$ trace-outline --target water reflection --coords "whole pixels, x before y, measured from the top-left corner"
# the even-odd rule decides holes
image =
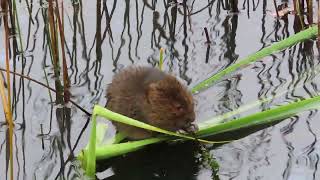
[[[16,19],[10,10],[9,16],[10,40],[9,53],[12,71],[35,79],[55,89],[57,93],[52,92],[16,74],[12,75],[12,107],[16,124],[15,136],[15,161],[16,179],[62,179],[81,178],[81,170],[74,164],[73,159],[86,144],[89,136],[89,119],[85,110],[90,111],[95,103],[105,104],[104,91],[113,74],[122,68],[132,64],[156,66],[158,61],[159,48],[164,47],[166,51],[164,69],[179,77],[190,87],[251,53],[302,30],[307,26],[303,17],[288,15],[278,20],[268,14],[274,8],[270,1],[262,0],[258,1],[238,0],[179,1],[175,0],[163,1],[148,0],[138,1],[116,1],[98,0],[94,3],[80,0],[64,2],[63,15],[65,39],[63,43],[65,48],[72,103],[76,103],[78,107],[66,102],[62,94],[66,94],[61,71],[53,66],[50,28],[48,2],[42,0],[38,2],[26,0],[17,4],[21,33],[19,37]],[[272,96],[272,100],[241,115],[271,108],[284,103],[318,95],[318,78],[315,73],[319,67],[318,52],[313,41],[306,41],[268,57],[237,72],[215,86],[196,95],[198,120],[203,119],[234,110],[247,103]],[[265,129],[243,139],[220,147],[206,147],[216,158],[220,167],[218,174],[221,179],[267,179],[271,173],[278,179],[288,179],[305,175],[311,179],[317,179],[318,154],[317,137],[318,115],[317,111],[310,111],[298,116],[293,117],[272,128]],[[199,157],[200,151],[198,146],[188,143],[176,145],[159,145],[102,163],[101,171],[111,167],[114,171],[114,175],[108,174],[109,179],[119,179],[137,177],[146,179],[163,178],[188,179],[208,179],[214,174],[210,168],[204,166]],[[2,168],[0,179],[5,179],[7,175],[8,155],[7,130],[1,121],[0,158]],[[207,27],[212,42],[207,45],[203,27]],[[0,42],[0,55],[4,54],[4,44]],[[0,28],[4,28],[4,21],[1,17]],[[232,140],[240,134],[231,134]],[[279,97],[275,95],[284,92],[284,96]],[[59,1],[60,13],[63,5]],[[4,38],[4,31],[0,31],[0,35]],[[298,168],[303,168],[306,172],[301,172]],[[253,132],[249,131],[242,136]]]
[[[105,169],[111,167],[113,172],[113,175],[109,177],[101,177],[99,178],[112,179],[112,180],[119,179],[196,179],[201,163],[196,156],[199,151],[199,145],[192,143],[186,143],[184,144],[179,144],[173,145],[161,144],[150,147],[144,150],[133,153],[128,154],[127,156],[116,158],[106,162],[98,164],[100,171]]]

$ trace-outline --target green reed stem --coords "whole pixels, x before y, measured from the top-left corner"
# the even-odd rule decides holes
[[[205,89],[211,86],[218,81],[222,79],[227,75],[228,75],[237,70],[241,69],[241,67],[245,66],[262,58],[285,49],[298,43],[306,40],[316,36],[318,32],[318,30],[317,26],[313,26],[301,32],[300,32],[285,39],[276,43],[274,43],[268,47],[264,48],[257,52],[241,60],[239,60],[234,64],[221,71],[196,85],[192,88],[192,93],[197,93],[197,92]]]

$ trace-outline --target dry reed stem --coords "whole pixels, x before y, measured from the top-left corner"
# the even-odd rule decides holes
[[[299,19],[300,24],[302,29],[304,30],[305,28],[304,22],[304,18],[301,12],[302,12],[303,8],[303,4],[300,4],[300,1],[294,1],[296,2],[294,6],[295,6],[296,11],[295,11]]]
[[[2,77],[0,74],[0,94],[3,106],[3,111],[4,109],[5,116],[7,123],[9,126],[9,147],[10,171],[10,179],[13,180],[13,127],[14,127],[12,118],[12,114],[10,109],[10,105],[8,104],[6,95],[5,91],[4,82]]]
[[[53,6],[52,0],[48,0],[48,7],[49,25],[51,38],[52,50],[53,60],[54,66],[54,70],[56,73],[58,66],[58,55],[56,39],[56,35],[54,19]],[[56,76],[59,74],[55,73]]]
[[[4,22],[5,36],[5,51],[6,69],[6,74],[7,86],[8,93],[7,100],[9,105],[9,109],[11,112],[11,106],[10,108],[11,102],[11,84],[10,75],[9,70],[10,72],[9,54],[9,34],[8,17],[8,7],[7,0],[3,0],[2,4],[2,8],[4,12],[5,11],[3,18]]]
[[[66,58],[64,44],[65,39],[64,38],[64,26],[63,21],[61,21],[61,19],[59,11],[58,1],[56,0],[57,8],[56,6],[55,11],[56,17],[58,21],[58,25],[60,36],[60,41],[62,53],[63,69],[63,75],[64,91],[65,97],[64,95],[64,100],[67,104],[68,101],[69,103],[70,97],[69,87],[70,87],[68,74]],[[62,18],[63,20],[63,1],[62,3]]]
[[[13,125],[14,127],[13,122],[11,110],[11,86],[10,75],[9,54],[9,36],[8,15],[8,1],[6,0],[2,0],[1,3],[1,7],[4,12],[3,19],[5,34],[5,50],[6,70],[6,75],[7,85],[8,83],[7,89],[8,95],[6,96],[4,84],[4,80],[3,79],[1,75],[0,77],[0,93],[2,101],[6,121],[9,127],[9,163],[10,175],[10,179],[13,180]]]

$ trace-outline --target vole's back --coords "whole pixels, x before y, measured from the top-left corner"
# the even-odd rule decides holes
[[[143,122],[146,122],[146,118],[143,112],[143,105],[145,98],[145,93],[147,85],[153,82],[159,81],[164,78],[166,74],[159,70],[154,68],[144,67],[129,67],[115,75],[113,79],[111,84],[107,87],[107,103],[106,107],[113,111]],[[117,128],[118,130],[126,132],[136,139],[145,138],[143,137],[151,136],[151,132],[141,130],[141,129],[129,126],[119,123],[113,123]]]
[[[192,95],[187,90],[175,77],[165,73],[156,68],[142,67],[130,67],[116,74],[113,79],[107,90],[107,108],[113,111],[143,122],[168,130],[173,131],[181,129],[187,129],[195,119],[193,100]],[[123,133],[131,139],[143,139],[155,135],[155,133],[142,129],[120,123],[113,123],[116,127],[118,131]]]
[[[110,99],[108,98],[113,98],[119,96],[126,98],[128,98],[132,96],[136,96],[143,95],[145,91],[146,86],[151,83],[162,79],[167,75],[161,71],[157,69],[148,67],[129,67],[115,75],[111,84],[108,86],[107,91],[107,97],[109,101]]]

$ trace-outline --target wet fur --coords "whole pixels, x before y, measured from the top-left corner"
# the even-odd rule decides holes
[[[191,94],[187,90],[174,76],[165,73],[157,69],[149,67],[129,67],[115,75],[112,82],[107,89],[107,97],[108,99],[107,108],[116,112],[141,121],[158,127],[172,131],[188,128],[195,119],[193,99]],[[118,131],[125,133],[130,139],[144,139],[155,135],[156,133],[118,123],[113,123],[116,127]]]

